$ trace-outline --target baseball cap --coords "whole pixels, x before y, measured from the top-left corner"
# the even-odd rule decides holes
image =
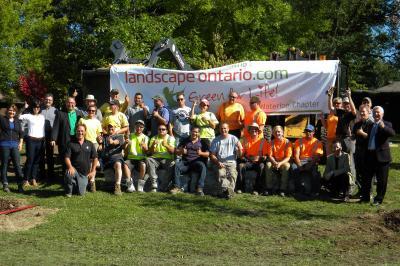
[[[256,128],[259,129],[259,125],[257,123],[253,122],[252,124],[248,125],[248,129],[252,128]]]
[[[94,96],[95,95],[92,95],[88,94],[86,98],[85,99],[85,100],[89,100],[97,102],[97,101]]]
[[[120,104],[119,100],[112,100],[108,103],[111,105],[115,105],[120,106]]]
[[[202,103],[203,103],[208,106],[210,105],[208,100],[207,99],[203,99],[199,102]]]
[[[370,97],[364,97],[362,100],[362,102],[368,101],[371,105],[372,101]]]
[[[313,132],[315,130],[314,126],[310,124],[309,124],[305,127],[304,132],[307,132],[305,131]]]
[[[154,100],[159,100],[164,101],[163,97],[160,95],[156,95],[151,98]]]
[[[138,120],[134,123],[136,124],[140,124],[145,125],[144,121],[142,120]]]
[[[114,90],[113,88],[110,92],[110,94],[119,94],[119,90],[114,88]]]
[[[350,101],[348,97],[343,97],[343,103],[350,103]]]

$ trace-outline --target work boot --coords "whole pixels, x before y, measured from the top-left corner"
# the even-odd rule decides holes
[[[183,192],[181,188],[177,187],[172,188],[169,192],[172,194],[176,194],[181,193]]]
[[[118,196],[122,195],[121,186],[120,184],[115,184],[114,191],[114,195],[118,195]]]
[[[32,179],[31,181],[31,185],[34,187],[37,187],[38,185],[36,181],[36,179]]]
[[[127,181],[127,192],[131,193],[136,191],[134,186],[132,178],[131,177],[129,181]]]
[[[199,187],[199,188],[196,189],[196,193],[195,194],[199,196],[204,196],[204,194],[203,189]]]
[[[144,192],[145,180],[140,179],[138,180],[138,184],[137,191],[140,192]]]
[[[93,182],[90,182],[90,192],[94,193],[95,191],[96,193],[96,186],[95,181],[91,181]]]

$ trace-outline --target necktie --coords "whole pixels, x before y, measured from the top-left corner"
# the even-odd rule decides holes
[[[376,123],[374,123],[373,127],[372,127],[369,139],[368,146],[368,150],[375,150],[376,146],[375,148],[375,137],[377,132],[378,126],[378,124]]]

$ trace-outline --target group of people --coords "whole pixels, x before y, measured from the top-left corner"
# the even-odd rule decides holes
[[[327,132],[327,140],[325,145],[314,136],[315,128],[309,123],[304,130],[304,136],[293,142],[284,137],[284,128],[278,124],[272,129],[272,140],[267,140],[263,134],[268,115],[260,108],[260,98],[256,96],[250,98],[250,111],[245,113],[244,107],[237,101],[239,94],[231,90],[228,100],[220,106],[215,114],[209,111],[210,103],[206,98],[193,102],[191,107],[186,106],[184,92],[176,94],[177,108],[169,109],[160,95],[153,96],[154,106],[152,110],[144,103],[142,93],[136,92],[132,106],[128,96],[120,103],[118,90],[110,90],[110,101],[97,108],[97,102],[93,95],[87,95],[84,108],[76,107],[75,97],[67,97],[65,111],[59,110],[52,106],[53,98],[51,94],[46,95],[43,103],[33,102],[26,111],[18,117],[16,105],[9,106],[6,116],[0,117],[0,144],[3,190],[8,192],[7,165],[11,157],[19,183],[18,187],[21,192],[28,186],[36,186],[39,175],[43,177],[44,162],[47,163],[47,179],[54,179],[54,167],[53,150],[56,143],[63,169],[66,196],[70,197],[74,191],[83,196],[87,189],[96,192],[96,171],[110,169],[114,176],[114,193],[120,196],[122,178],[126,179],[127,191],[167,191],[174,193],[190,191],[203,196],[206,179],[211,177],[208,171],[215,171],[217,178],[217,195],[228,199],[241,192],[267,195],[300,193],[309,196],[317,195],[322,186],[337,196],[341,196],[346,202],[349,198],[351,185],[356,180],[361,192],[360,197],[362,202],[370,202],[371,180],[375,175],[377,182],[377,195],[374,200],[375,205],[382,203],[386,190],[389,165],[391,160],[388,139],[395,134],[390,123],[383,120],[384,108],[377,106],[371,109],[371,99],[365,99],[357,112],[351,97],[350,89],[346,91],[346,97],[333,99],[333,88],[328,91],[330,113],[326,119],[322,116],[321,121]],[[25,139],[27,159],[23,173],[20,166],[19,152],[22,146]],[[325,171],[322,176],[318,171],[318,164],[325,151],[328,157]],[[187,181],[191,179],[195,181],[194,192]],[[22,123],[27,123],[27,133],[24,137]],[[165,177],[159,176],[163,168]]]

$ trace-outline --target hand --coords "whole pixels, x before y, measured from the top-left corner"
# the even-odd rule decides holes
[[[128,105],[130,100],[128,94],[126,94],[125,97],[125,99],[124,99],[126,103],[127,101]]]
[[[350,88],[347,88],[345,94],[346,92],[346,96],[350,98],[351,96],[351,92]]]
[[[140,102],[138,106],[143,109],[145,108],[145,106],[144,102]]]
[[[201,120],[204,122],[208,122],[209,120],[207,117],[203,116],[202,116]]]
[[[147,150],[147,144],[144,138],[141,143],[140,142],[140,146],[143,147],[141,148]]]
[[[385,126],[382,120],[378,122],[378,126],[382,128],[386,127]]]
[[[92,171],[94,172],[90,172],[87,176],[89,181],[93,180],[96,174],[96,171]]]
[[[53,148],[54,147],[56,143],[54,142],[56,141],[51,141],[50,144]]]
[[[277,162],[275,166],[275,167],[277,170],[280,169],[280,168],[282,164],[281,162]]]
[[[107,142],[108,140],[108,144],[111,144],[109,145],[113,144],[113,139],[110,137],[109,136]]]
[[[334,91],[335,87],[330,87],[332,88],[329,88],[328,92],[328,96],[332,96]]]
[[[20,143],[18,145],[18,150],[21,151],[22,149],[22,145],[24,144]]]
[[[356,131],[357,135],[362,136],[364,136],[365,133],[361,127],[360,129],[359,129]]]
[[[159,115],[158,111],[155,109],[155,111],[154,109],[152,113],[153,117],[156,117],[156,119]]]
[[[200,147],[197,151],[197,155],[200,155],[201,154],[201,150]]]
[[[225,168],[224,164],[220,162],[218,162],[218,168],[220,169]]]
[[[162,144],[165,148],[166,146],[167,148],[168,144],[167,138],[164,138],[162,142]]]
[[[71,167],[67,169],[67,171],[68,175],[72,176],[75,175],[75,170],[76,172],[75,168]]]
[[[102,135],[99,135],[96,139],[99,144],[103,142],[103,138]]]
[[[193,107],[194,105],[194,107],[198,104],[198,100],[194,100],[192,104]]]

